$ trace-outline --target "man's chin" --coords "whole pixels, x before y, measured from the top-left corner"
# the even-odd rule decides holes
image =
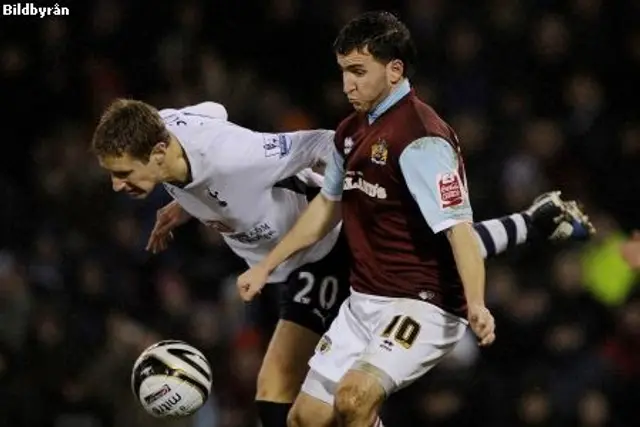
[[[355,101],[351,101],[351,104],[354,110],[359,113],[363,113],[368,111],[368,107],[367,109],[368,104],[360,102]]]

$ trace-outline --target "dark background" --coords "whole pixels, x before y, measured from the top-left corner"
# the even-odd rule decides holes
[[[161,190],[146,202],[133,202],[111,193],[109,181],[87,149],[99,112],[116,96],[138,97],[163,109],[212,99],[227,106],[232,121],[259,130],[287,130],[318,127],[333,128],[348,111],[331,45],[340,26],[362,11],[383,7],[397,13],[411,28],[420,53],[419,70],[411,84],[458,130],[466,157],[476,220],[523,210],[538,193],[556,188],[584,202],[600,234],[588,245],[550,245],[538,242],[488,262],[489,301],[497,319],[498,340],[492,349],[479,351],[469,337],[441,367],[390,404],[388,426],[544,426],[619,427],[640,425],[640,296],[634,275],[620,258],[619,246],[627,231],[640,226],[640,123],[637,96],[640,91],[640,0],[565,0],[425,0],[384,2],[349,0],[176,1],[170,2],[99,0],[68,3],[70,17],[0,16],[0,104],[2,108],[2,146],[0,182],[0,426],[16,427],[257,426],[251,401],[262,350],[259,339],[235,293],[234,280],[243,265],[224,248],[218,236],[192,223],[186,226],[169,252],[153,258],[143,251],[156,209],[169,199]],[[216,370],[211,404],[189,420],[159,422],[143,414],[129,392],[130,365],[142,349],[162,337],[184,338],[205,351]]]

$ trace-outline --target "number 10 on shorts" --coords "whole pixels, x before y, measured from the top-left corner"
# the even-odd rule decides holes
[[[421,327],[419,323],[409,316],[395,315],[385,328],[381,334],[381,337],[388,339],[393,335],[393,340],[408,350],[414,343],[419,334]]]

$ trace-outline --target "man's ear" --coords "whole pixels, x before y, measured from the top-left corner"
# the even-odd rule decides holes
[[[168,142],[158,142],[152,149],[150,156],[150,160],[159,165],[163,163],[168,149]]]
[[[393,60],[387,65],[390,81],[394,85],[398,83],[403,79],[404,75],[404,64],[401,60]]]

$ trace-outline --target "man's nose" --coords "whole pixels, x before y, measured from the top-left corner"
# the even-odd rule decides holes
[[[115,192],[119,192],[125,189],[126,185],[126,183],[124,180],[117,178],[112,178],[112,187]]]

